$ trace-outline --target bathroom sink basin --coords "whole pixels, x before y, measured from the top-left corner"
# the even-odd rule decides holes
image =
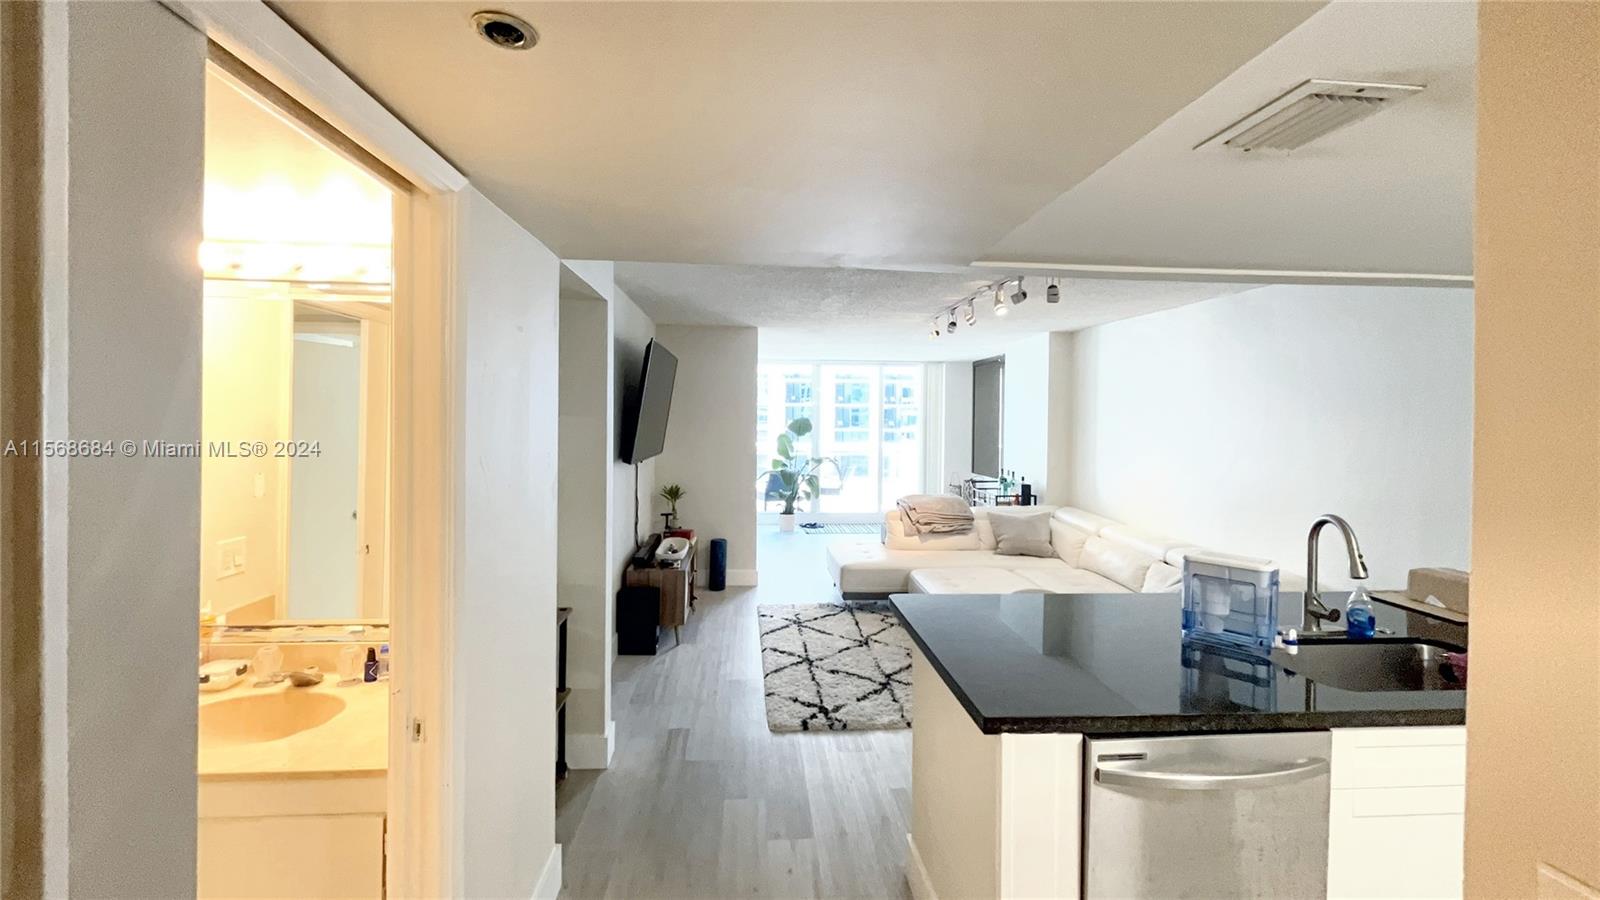
[[[1366,692],[1379,691],[1463,690],[1465,683],[1446,662],[1446,655],[1462,649],[1441,642],[1408,638],[1378,638],[1362,641],[1335,639],[1303,641],[1294,655],[1280,649],[1273,652],[1272,660],[1285,668],[1318,683],[1345,690]]]
[[[229,744],[265,742],[282,739],[326,723],[345,708],[345,701],[338,696],[295,689],[235,697],[202,705],[199,711],[199,733],[202,740]]]

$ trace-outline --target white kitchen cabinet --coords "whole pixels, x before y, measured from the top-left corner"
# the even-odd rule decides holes
[[[1465,780],[1465,730],[1463,726],[1336,729],[1332,733],[1328,890],[1329,898],[1446,898],[1462,896]]]

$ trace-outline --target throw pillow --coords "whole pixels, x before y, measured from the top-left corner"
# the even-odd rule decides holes
[[[1047,557],[1057,556],[1051,543],[1050,512],[1015,513],[991,511],[988,517],[995,537],[997,554],[1004,555]]]

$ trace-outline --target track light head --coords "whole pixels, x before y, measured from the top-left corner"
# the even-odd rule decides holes
[[[1009,312],[1009,308],[1006,304],[1002,289],[1000,287],[996,287],[994,292],[993,309],[994,314],[998,316],[1006,316]]]
[[[1051,279],[1047,286],[1046,293],[1046,302],[1050,304],[1055,304],[1060,302],[1060,290],[1059,285],[1056,279]]]
[[[977,319],[975,311],[974,298],[968,298],[965,302],[963,313],[963,319],[968,326],[972,326],[976,324]]]
[[[1020,304],[1027,299],[1027,294],[1023,287],[1023,281],[1020,277],[1016,279],[1016,290],[1011,295],[1010,299],[1012,304]]]

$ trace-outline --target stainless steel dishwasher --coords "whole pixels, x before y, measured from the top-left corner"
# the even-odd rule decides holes
[[[1312,898],[1326,895],[1330,736],[1326,731],[1289,733],[1088,740],[1084,836],[1084,896],[1090,900],[1134,898]]]

